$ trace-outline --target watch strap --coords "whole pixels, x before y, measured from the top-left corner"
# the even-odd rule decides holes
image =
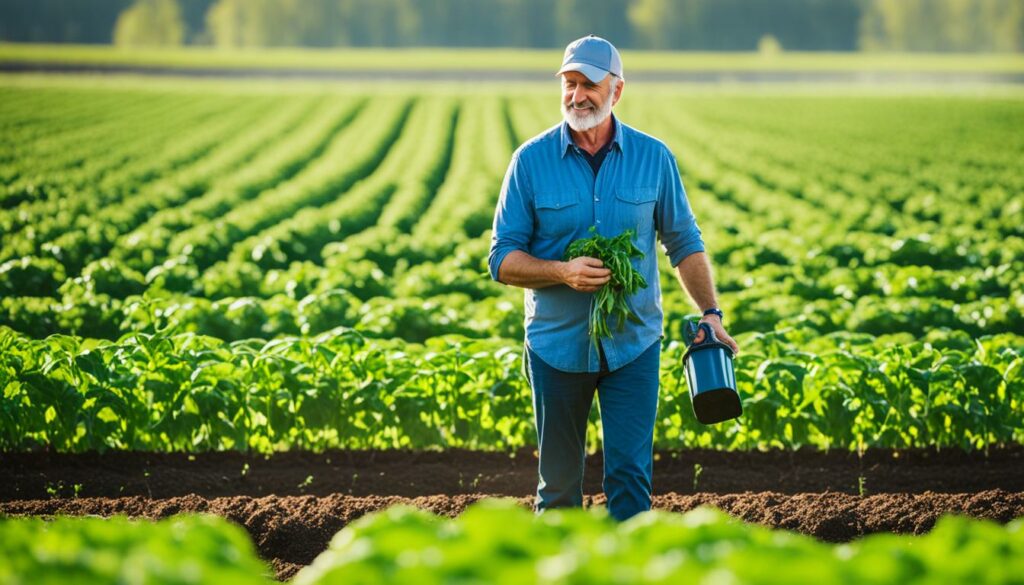
[[[724,315],[722,311],[718,308],[713,307],[703,311],[703,315],[706,316],[712,314],[717,315],[720,319],[724,320]]]

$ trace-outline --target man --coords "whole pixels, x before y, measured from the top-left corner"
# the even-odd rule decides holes
[[[675,158],[663,143],[620,122],[610,111],[621,97],[624,84],[621,59],[613,44],[592,34],[568,45],[561,68],[563,122],[520,146],[512,157],[496,209],[489,260],[490,275],[499,282],[525,288],[525,369],[532,388],[539,447],[539,482],[536,501],[537,513],[550,508],[581,505],[587,420],[597,390],[604,438],[604,488],[611,517],[621,520],[650,509],[653,430],[656,415],[663,316],[655,244],[656,233],[680,279],[718,337],[737,351],[736,343],[723,328],[709,264],[699,230],[684,192]],[[646,256],[634,264],[650,285],[627,300],[640,319],[593,347],[587,334],[592,294],[610,280],[610,273],[597,258],[580,257],[568,262],[559,261],[571,240],[588,236],[590,226],[608,238],[633,228],[635,244]]]

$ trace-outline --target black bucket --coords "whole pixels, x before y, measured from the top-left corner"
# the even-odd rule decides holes
[[[697,420],[703,424],[714,424],[741,416],[742,412],[741,402],[736,385],[732,348],[717,339],[711,326],[707,323],[695,323],[691,321],[686,324],[685,336],[689,346],[683,358],[687,381],[690,390],[691,400]],[[692,344],[699,329],[704,329],[705,339],[700,344]]]

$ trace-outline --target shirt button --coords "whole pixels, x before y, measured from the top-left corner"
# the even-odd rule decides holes
[[[594,200],[595,202],[599,202],[601,200],[597,197],[595,197]]]
[[[599,224],[602,222],[600,220],[596,220],[596,223]]]

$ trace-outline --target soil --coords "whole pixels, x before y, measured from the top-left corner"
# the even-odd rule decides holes
[[[338,494],[326,496],[245,496],[206,498],[196,495],[157,499],[143,497],[58,499],[18,501],[0,504],[0,515],[103,515],[123,514],[156,519],[184,512],[203,512],[217,514],[245,527],[255,543],[261,557],[268,561],[279,579],[287,579],[325,550],[332,536],[350,522],[366,514],[399,503],[411,504],[445,516],[455,516],[472,503],[491,494],[477,494],[420,496],[415,498],[395,496],[353,496]],[[957,513],[1004,522],[1024,515],[1024,493],[989,490],[971,494],[879,494],[862,497],[838,492],[791,494],[773,492],[669,494],[655,496],[653,505],[657,509],[683,512],[701,505],[715,506],[741,519],[771,527],[795,530],[830,542],[844,542],[869,533],[882,532],[921,534],[929,530],[943,513]],[[587,497],[586,506],[603,505],[604,495]],[[528,509],[533,499],[528,497],[519,497],[517,502]]]
[[[212,512],[245,527],[279,579],[288,579],[325,549],[331,537],[354,519],[397,503],[407,503],[451,517],[483,497],[513,497],[522,506],[530,508],[536,484],[536,459],[531,449],[510,454],[463,451],[284,453],[268,457],[232,453],[186,454],[125,453],[89,454],[18,453],[0,455],[0,515],[117,514],[159,519],[180,512]],[[834,543],[877,532],[920,534],[928,531],[941,514],[956,513],[1003,522],[1024,516],[1024,446],[990,450],[989,454],[925,450],[869,450],[861,456],[844,452],[659,452],[654,469],[654,508],[681,512],[703,505],[713,505],[745,521],[798,531]],[[588,458],[585,506],[602,506],[600,454]],[[701,466],[695,489],[695,463]]]
[[[62,454],[44,452],[0,454],[0,501],[78,496],[83,497],[145,496],[159,499],[194,494],[206,497],[285,495],[421,496],[483,493],[522,497],[535,492],[538,462],[532,448],[511,453],[456,450],[441,452],[419,451],[377,451],[287,452],[268,456],[234,453],[169,454],[125,452]],[[867,493],[964,493],[995,489],[1024,493],[1024,446],[1013,446],[982,452],[919,450],[869,450],[864,453],[804,451],[728,452],[706,450],[666,451],[655,453],[654,493],[669,493],[770,491],[789,494],[832,491],[859,495],[861,477]],[[587,457],[584,493],[601,493],[602,459],[600,453]],[[695,465],[701,466],[695,489]]]

